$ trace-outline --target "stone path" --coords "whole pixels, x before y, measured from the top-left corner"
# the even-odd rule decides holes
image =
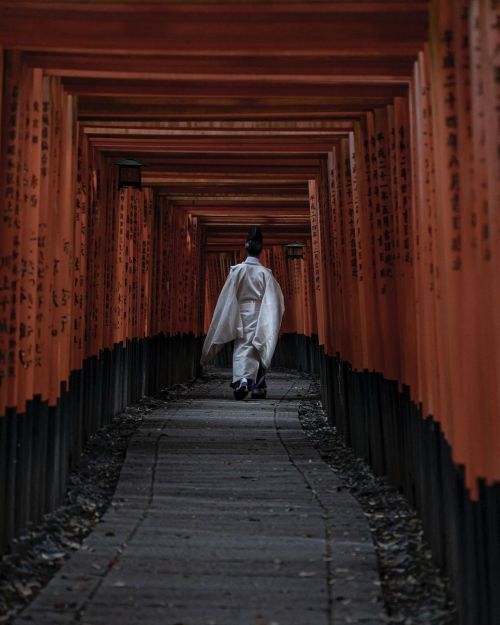
[[[289,374],[273,374],[269,380],[270,392],[267,400],[234,402],[226,374],[219,372],[195,386],[187,399],[173,402],[149,416],[132,439],[112,505],[94,531],[36,599],[16,620],[15,625],[70,625],[307,625],[380,624],[384,622],[376,558],[367,523],[359,506],[305,438],[298,419],[298,406],[309,385],[308,380]]]

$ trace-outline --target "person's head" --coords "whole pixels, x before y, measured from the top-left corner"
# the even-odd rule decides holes
[[[246,242],[245,247],[249,256],[257,257],[261,254],[263,247],[263,240],[261,228],[258,226],[251,226],[248,233]]]

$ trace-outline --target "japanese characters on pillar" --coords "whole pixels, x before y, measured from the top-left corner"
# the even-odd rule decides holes
[[[372,176],[368,146],[368,130],[367,119],[354,124],[354,130],[349,139],[349,149],[351,157],[351,176],[356,180],[356,184],[359,207],[359,215],[356,221],[357,225],[355,231],[358,267],[357,278],[357,283],[360,312],[359,318],[360,336],[360,359],[359,367],[365,369],[374,368],[381,353],[379,344],[380,338],[377,309],[375,305],[376,287],[376,260],[375,256],[374,205],[371,183]]]
[[[364,276],[363,251],[364,246],[363,235],[365,230],[363,222],[363,212],[360,204],[364,198],[363,189],[363,176],[362,161],[358,165],[358,160],[362,155],[357,153],[355,132],[350,132],[348,145],[349,151],[349,175],[352,187],[352,216],[350,216],[351,274],[351,286],[353,293],[353,299],[356,303],[357,313],[353,321],[356,325],[356,332],[358,336],[354,346],[353,359],[357,362],[362,363],[363,368],[367,368],[368,364],[367,354],[368,350],[367,344],[368,340],[366,307],[366,288]],[[359,124],[356,129],[360,130]]]
[[[395,241],[395,279],[397,298],[398,332],[401,337],[400,362],[400,371],[399,382],[406,384],[413,383],[415,376],[414,354],[416,350],[415,337],[415,312],[413,304],[415,284],[415,277],[413,259],[413,242],[411,236],[411,225],[412,209],[410,201],[411,185],[409,152],[410,148],[409,103],[406,98],[395,98],[390,117],[391,123],[391,145],[392,163],[391,182],[393,190]]]
[[[467,466],[467,485],[474,491],[476,476],[500,476],[500,464],[491,441],[498,437],[498,422],[495,416],[499,401],[500,344],[498,279],[499,271],[499,119],[493,103],[498,103],[498,38],[499,10],[484,1],[451,3],[437,0],[432,4],[432,39],[419,56],[408,97],[395,97],[391,105],[366,112],[364,120],[354,123],[354,132],[338,140],[328,157],[328,207],[321,200],[321,175],[309,183],[312,244],[312,271],[320,341],[328,353],[337,353],[355,367],[375,370],[411,388],[415,399],[424,403],[424,414],[431,414],[440,421],[453,450],[455,461]],[[471,437],[480,414],[483,435]]]
[[[462,334],[472,350],[475,344],[475,377],[474,382],[478,390],[477,397],[471,397],[470,414],[481,414],[483,426],[481,430],[483,436],[474,452],[475,463],[481,462],[481,475],[500,475],[500,459],[494,443],[500,439],[500,426],[498,422],[498,406],[500,402],[500,294],[499,288],[500,262],[499,240],[500,236],[500,80],[499,74],[500,58],[500,6],[493,2],[481,2],[477,0],[470,3],[469,13],[463,11],[460,17],[462,30],[467,29],[469,40],[470,116],[471,136],[461,138],[460,151],[465,140],[470,138],[472,158],[468,158],[466,164],[470,172],[466,178],[474,183],[468,203],[472,209],[468,224],[464,221],[464,280],[474,284],[474,311],[470,311],[476,325],[474,334],[464,326]],[[472,252],[472,257],[465,258],[468,250]],[[491,391],[494,387],[497,392],[496,397]],[[466,67],[463,71],[467,77],[468,73]],[[472,238],[467,242],[467,233]]]
[[[13,405],[15,398],[15,383],[18,366],[16,355],[17,341],[17,310],[19,270],[19,237],[20,223],[17,202],[19,195],[19,178],[18,147],[21,131],[20,72],[19,59],[14,55],[9,55],[6,62],[5,73],[5,92],[6,96],[2,109],[2,192],[3,196],[0,235],[0,386],[0,411],[3,415],[6,406]]]
[[[340,207],[341,218],[340,222],[343,228],[342,237],[342,246],[346,252],[342,263],[343,305],[344,329],[342,335],[341,351],[346,353],[349,362],[359,362],[358,346],[360,346],[359,323],[360,312],[358,286],[358,260],[357,237],[355,221],[354,196],[354,190],[352,172],[352,160],[349,137],[341,139],[339,155],[342,166],[339,182],[342,188],[343,206]]]
[[[96,149],[76,119],[73,97],[65,93],[60,79],[24,65],[18,53],[10,52],[5,55],[4,95],[2,101],[0,243],[0,417],[10,407],[22,413],[35,394],[52,406],[56,403],[71,372],[82,367],[83,361],[118,343],[155,334],[201,333],[201,316],[192,302],[200,301],[200,239],[197,219],[180,212],[174,215],[160,202],[154,206],[152,188],[118,190],[115,167],[112,162]]]
[[[499,367],[498,239],[500,235],[498,224],[498,113],[494,109],[499,83],[494,69],[498,62],[498,8],[481,1],[451,3],[435,0],[432,4],[432,28],[430,45],[419,57],[412,86],[412,161],[414,215],[412,221],[414,254],[409,258],[414,265],[415,290],[418,295],[415,308],[416,337],[413,390],[423,402],[425,413],[434,415],[440,422],[452,449],[455,462],[464,465],[467,485],[475,496],[478,476],[500,477],[500,462],[491,442],[498,439]]]
[[[197,218],[190,215],[182,209],[176,208],[166,197],[161,196],[157,202],[153,243],[150,247],[152,251],[152,259],[149,265],[152,269],[152,278],[147,280],[152,290],[148,305],[152,307],[153,317],[151,334],[162,333],[169,335],[188,333],[200,334],[203,330],[201,323],[202,317],[198,308],[203,305],[200,280],[201,260],[201,239]],[[153,206],[152,197],[146,194],[145,200],[151,211]]]
[[[466,105],[467,89],[460,91],[458,84],[460,62],[458,48],[465,44],[455,17],[458,5],[440,3],[433,6],[431,43],[429,68],[432,109],[431,118],[433,127],[436,185],[435,203],[436,207],[435,233],[432,244],[435,248],[436,269],[440,272],[435,276],[436,296],[436,342],[439,361],[447,373],[447,384],[440,384],[436,396],[436,407],[442,415],[441,420],[456,454],[455,459],[466,462],[469,423],[468,418],[467,380],[463,378],[465,371],[461,364],[463,346],[462,341],[461,321],[464,312],[461,308],[462,295],[466,288],[464,269],[465,264],[463,229],[464,219],[465,189],[461,174],[461,162],[465,163],[470,155],[459,131],[460,110]]]
[[[327,308],[326,310],[327,303],[324,291],[326,287],[324,279],[324,254],[321,243],[322,238],[321,229],[320,201],[319,196],[319,186],[317,178],[309,181],[309,195],[311,226],[312,256],[313,280],[317,318],[318,333],[318,337],[320,344],[324,345],[328,342]]]
[[[434,241],[436,230],[436,205],[435,198],[436,188],[434,142],[433,137],[431,96],[427,54],[421,53],[415,68],[413,84],[414,114],[412,129],[412,174],[414,179],[413,218],[410,225],[413,230],[415,286],[419,295],[415,308],[417,347],[415,351],[416,369],[415,378],[411,383],[418,397],[425,397],[426,404],[425,409],[435,414],[438,407],[438,381],[429,363],[433,362],[438,363],[436,332],[436,313],[435,298],[438,291],[437,272],[438,262],[436,257],[437,249]]]
[[[72,345],[71,350],[72,356],[71,369],[76,370],[80,367],[84,357],[85,327],[85,315],[87,287],[87,259],[88,197],[90,181],[89,176],[89,164],[88,145],[83,138],[83,134],[80,129],[78,138],[76,176],[76,189],[74,219],[74,245],[72,299]]]
[[[345,218],[345,186],[342,181],[344,174],[342,160],[341,148],[340,144],[333,148],[332,152],[329,156],[329,162],[331,166],[329,170],[330,182],[331,222],[331,240],[330,244],[333,249],[332,278],[332,294],[331,298],[333,309],[332,314],[335,321],[331,330],[333,345],[331,354],[339,354],[344,352],[345,336],[347,326],[345,317],[346,311],[346,294],[343,276],[343,269],[346,259]]]
[[[27,400],[38,394],[45,400],[54,401],[60,394],[61,383],[67,381],[72,366],[70,344],[72,296],[73,212],[73,136],[74,120],[72,99],[63,90],[59,78],[43,76],[41,70],[29,68],[22,63],[18,54],[9,52],[6,57],[4,102],[3,107],[1,156],[2,162],[2,226],[0,230],[1,255],[0,264],[0,415],[9,406],[23,412]]]

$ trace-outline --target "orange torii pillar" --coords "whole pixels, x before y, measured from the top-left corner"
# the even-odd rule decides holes
[[[324,400],[331,419],[351,445],[377,469],[402,488],[420,513],[437,562],[446,567],[455,587],[461,622],[493,625],[500,613],[500,600],[496,588],[500,574],[500,542],[498,531],[500,480],[500,281],[500,170],[497,63],[499,11],[487,2],[432,2],[430,41],[417,60],[408,96],[395,98],[391,105],[367,112],[333,148],[328,160],[326,186],[323,170],[310,183],[310,197],[314,278]]]
[[[16,52],[5,54],[0,154],[0,553],[20,528],[37,521],[62,500],[69,471],[89,436],[127,405],[146,393],[154,393],[167,385],[194,377],[198,373],[203,304],[200,230],[196,219],[170,210],[153,196],[152,190],[118,189],[116,168],[78,129],[73,98],[65,92],[60,79],[24,65]]]

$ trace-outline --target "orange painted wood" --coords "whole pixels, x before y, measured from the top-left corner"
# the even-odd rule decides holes
[[[482,0],[433,0],[429,34],[427,2],[300,3],[127,5],[118,15],[111,4],[0,2],[0,48],[6,48],[1,117],[0,332],[0,415],[8,405],[20,410],[35,393],[54,404],[71,370],[112,345],[155,334],[202,333],[230,264],[242,259],[241,243],[251,222],[263,225],[268,246],[264,258],[282,283],[288,305],[282,331],[317,335],[326,352],[410,387],[411,397],[439,422],[457,463],[466,467],[467,484],[474,496],[478,476],[491,482],[500,480],[498,408],[500,404],[500,189],[498,41],[499,9]],[[145,161],[143,191],[117,191],[115,159],[130,155]],[[305,260],[286,262],[282,245],[295,239],[305,242]]]
[[[330,80],[334,77],[341,79],[357,77],[364,79],[374,77],[387,80],[410,76],[415,55],[379,55],[370,57],[350,56],[342,55],[342,63],[335,63],[335,57],[328,57],[308,55],[304,56],[294,55],[292,64],[288,58],[273,55],[265,56],[243,56],[239,55],[195,57],[191,55],[170,55],[127,54],[126,67],[121,56],[114,54],[86,54],[35,52],[23,52],[23,57],[28,65],[41,68],[50,74],[75,77],[96,76],[105,78],[120,77],[155,78],[171,79],[178,77],[187,77],[201,81],[208,82],[226,77],[231,80],[248,78],[259,81],[264,79],[300,82],[308,82],[319,79]]]
[[[377,56],[379,49],[391,54],[415,54],[426,35],[427,23],[427,3],[380,3],[362,4],[349,2],[326,4],[259,4],[254,6],[245,4],[147,4],[123,5],[118,14],[114,5],[40,3],[1,1],[0,6],[0,45],[27,50],[115,51],[129,54],[133,52],[156,54],[187,54],[201,57],[230,52],[247,56],[269,54],[287,56],[310,54],[327,57],[339,51],[355,56]],[[275,35],[275,23],[280,23],[280,38]]]

